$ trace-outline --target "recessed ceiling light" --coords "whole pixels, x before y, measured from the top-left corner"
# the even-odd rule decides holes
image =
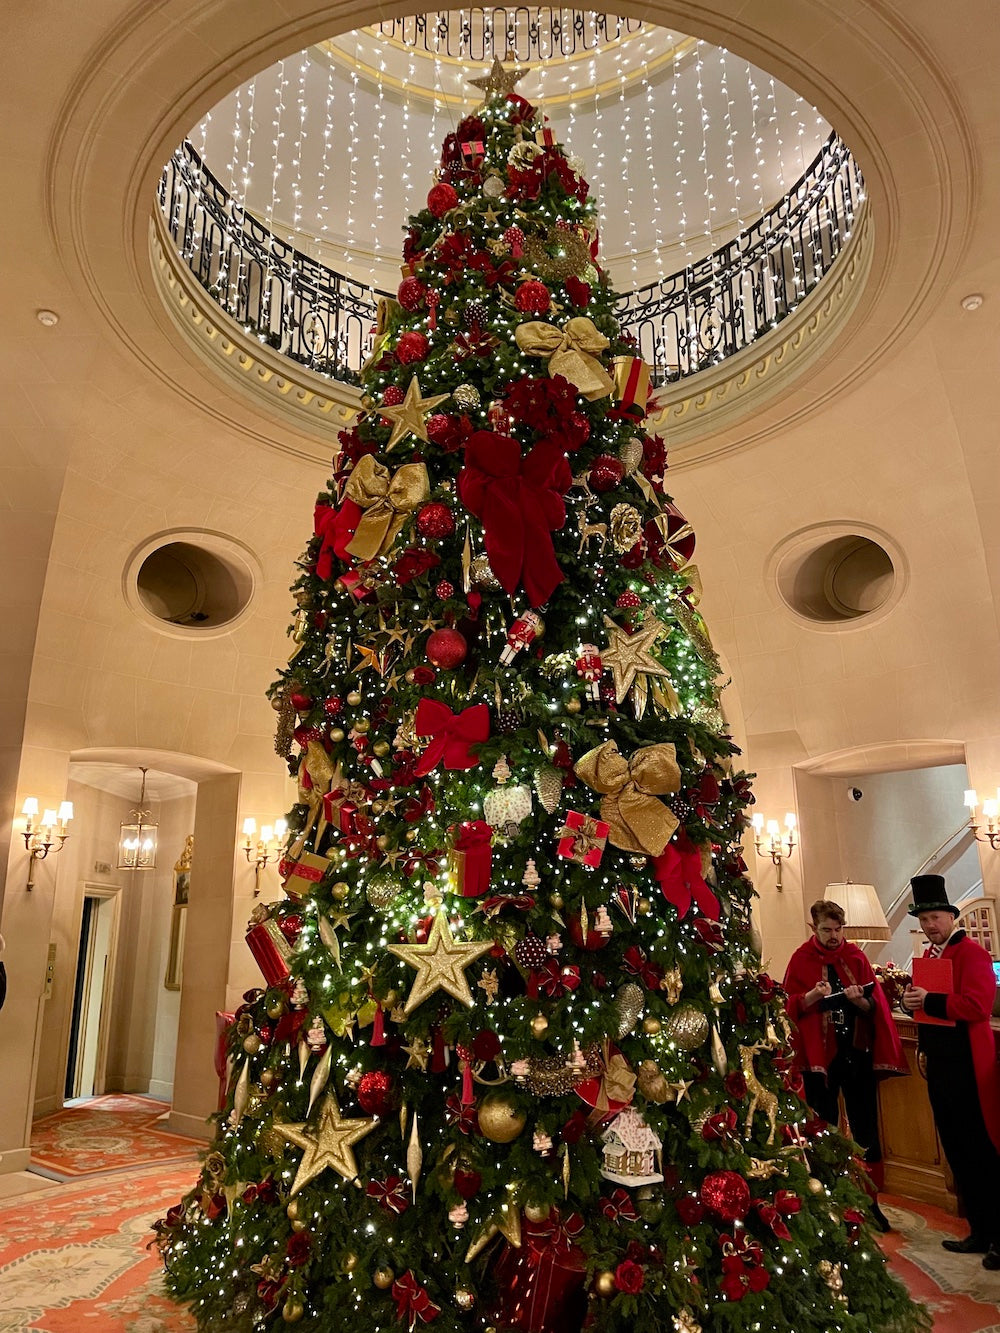
[[[52,327],[59,323],[59,315],[54,311],[47,309],[41,309],[36,312],[36,317],[41,324],[46,327]]]
[[[961,305],[963,309],[970,312],[978,310],[983,305],[984,301],[983,295],[976,293],[964,296],[961,300]]]

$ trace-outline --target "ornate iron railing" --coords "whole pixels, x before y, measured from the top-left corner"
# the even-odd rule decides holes
[[[519,63],[538,62],[548,58],[570,57],[617,42],[642,30],[641,20],[576,10],[547,7],[496,7],[465,8],[457,13],[443,12],[408,16],[371,25],[370,31],[412,48],[473,63],[487,61],[495,54],[502,60],[509,51]]]
[[[842,141],[833,135],[785,198],[726,245],[668,278],[620,297],[616,315],[651,368],[656,387],[692,375],[748,346],[790,314],[830,268],[850,234],[864,194],[861,173]],[[327,377],[353,383],[373,341],[377,296],[384,295],[324,266],[281,239],[231,197],[186,141],[163,169],[158,195],[169,232],[186,265],[218,304],[247,331],[295,361]]]

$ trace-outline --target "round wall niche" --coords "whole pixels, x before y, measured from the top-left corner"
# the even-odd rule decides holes
[[[906,581],[903,554],[886,534],[857,525],[824,524],[792,534],[773,553],[768,564],[768,578],[786,608],[815,629],[840,629],[871,622],[888,614],[901,598]]]
[[[194,530],[176,530],[151,537],[132,553],[124,575],[124,593],[130,608],[148,624],[172,636],[206,638],[229,632],[247,615],[262,570],[254,553],[237,540],[219,533]]]

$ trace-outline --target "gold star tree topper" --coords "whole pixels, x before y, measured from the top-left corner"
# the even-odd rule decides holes
[[[387,448],[390,449],[408,434],[412,434],[421,440],[428,442],[426,416],[451,395],[446,393],[424,398],[421,393],[418,378],[414,374],[407,389],[402,403],[390,406],[379,406],[377,410],[378,414],[392,421],[393,426]]]
[[[485,75],[467,80],[471,85],[483,90],[485,102],[496,94],[500,94],[505,97],[512,92],[518,81],[530,72],[528,68],[515,66],[507,69],[502,61],[494,54],[490,71]],[[508,59],[512,57],[513,52],[508,52]]]
[[[465,942],[454,940],[446,914],[442,910],[435,917],[427,942],[423,944],[389,945],[388,951],[402,959],[417,973],[405,1005],[407,1015],[438,990],[443,990],[468,1007],[473,1007],[474,1001],[464,970],[493,947],[493,940]]]
[[[295,1124],[275,1122],[274,1128],[282,1137],[302,1148],[303,1154],[291,1191],[292,1196],[328,1168],[334,1168],[345,1180],[353,1181],[359,1173],[352,1146],[372,1131],[379,1122],[377,1118],[343,1118],[336,1096],[331,1090],[325,1097],[321,1107],[319,1122],[314,1132],[308,1132],[306,1122]]]

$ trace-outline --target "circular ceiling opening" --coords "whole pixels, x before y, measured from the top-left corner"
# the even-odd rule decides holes
[[[248,612],[260,571],[258,562],[248,548],[224,535],[210,532],[178,531],[152,537],[133,553],[125,573],[125,597],[134,612],[160,630],[178,636],[212,637],[231,630]]]
[[[904,582],[901,555],[888,549],[893,544],[881,533],[869,535],[845,525],[823,525],[786,539],[771,558],[769,574],[780,598],[790,610],[817,628],[835,628],[887,614],[902,594]]]

